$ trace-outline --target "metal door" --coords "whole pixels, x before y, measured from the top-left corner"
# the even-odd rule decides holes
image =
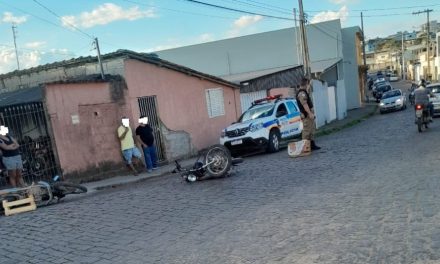
[[[161,129],[160,120],[157,108],[157,100],[156,96],[147,96],[138,98],[138,102],[141,116],[147,116],[149,121],[148,121],[153,130],[154,135],[157,154],[159,162],[162,162],[166,160],[166,156],[163,141],[163,137],[161,133]]]
[[[17,140],[20,145],[20,150],[24,166],[23,171],[23,178],[26,183],[36,182],[40,180],[47,180],[60,172],[60,169],[57,163],[53,146],[53,139],[50,135],[46,118],[46,112],[42,102],[37,102],[25,104],[0,107],[0,117],[1,123],[8,127],[11,135]],[[0,185],[4,185],[3,181]]]

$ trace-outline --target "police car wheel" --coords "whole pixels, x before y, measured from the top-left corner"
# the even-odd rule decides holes
[[[278,131],[276,130],[272,130],[269,135],[269,139],[268,152],[276,152],[279,150],[280,140],[280,136]]]

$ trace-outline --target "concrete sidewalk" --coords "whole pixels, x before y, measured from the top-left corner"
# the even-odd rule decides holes
[[[151,173],[141,173],[137,176],[128,175],[124,176],[118,176],[94,182],[84,183],[83,185],[88,188],[88,194],[94,193],[100,190],[112,188],[124,185],[131,184],[149,179],[155,177],[170,174],[175,167],[174,163],[170,163],[170,164],[162,166],[157,170],[156,170]],[[365,103],[363,107],[354,110],[348,111],[346,119],[335,121],[321,128],[317,132],[317,136],[321,136],[336,132],[347,127],[350,127],[358,123],[375,114],[377,107],[377,103]],[[193,159],[184,160],[180,162],[183,167],[190,166],[195,162],[196,158],[191,158]],[[177,173],[175,177],[178,177]]]

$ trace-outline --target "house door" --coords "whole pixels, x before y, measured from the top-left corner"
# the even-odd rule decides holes
[[[17,140],[20,146],[20,151],[23,163],[23,177],[26,183],[37,182],[41,180],[48,180],[61,172],[57,160],[53,137],[49,132],[45,108],[42,102],[36,102],[34,103],[6,106],[0,108],[0,123],[8,127],[11,135]],[[0,187],[6,183],[0,177]]]
[[[138,102],[141,116],[144,115],[148,117],[148,121],[153,130],[157,152],[158,159],[160,162],[166,160],[165,150],[163,142],[163,137],[161,133],[160,124],[160,120],[157,108],[157,100],[156,96],[147,96],[138,98]]]

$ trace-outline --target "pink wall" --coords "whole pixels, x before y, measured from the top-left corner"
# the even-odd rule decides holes
[[[138,97],[156,95],[157,97],[160,119],[168,129],[177,131],[181,130],[185,131],[191,135],[192,143],[198,150],[209,146],[218,143],[221,130],[233,122],[239,117],[240,109],[240,99],[239,90],[213,82],[184,74],[179,72],[134,60],[126,60],[125,65],[125,76],[127,84],[129,88],[129,101],[136,119],[139,114]],[[225,115],[209,119],[205,94],[205,90],[213,88],[223,88],[225,107]]]
[[[51,122],[61,167],[65,174],[81,171],[95,167],[100,167],[102,162],[114,162],[118,163],[122,162],[120,151],[119,141],[116,136],[116,129],[120,122],[120,116],[131,113],[124,113],[124,107],[121,108],[110,99],[109,83],[81,83],[77,84],[50,84],[46,86],[46,103]],[[72,115],[77,115],[79,118],[79,124],[72,124]]]

